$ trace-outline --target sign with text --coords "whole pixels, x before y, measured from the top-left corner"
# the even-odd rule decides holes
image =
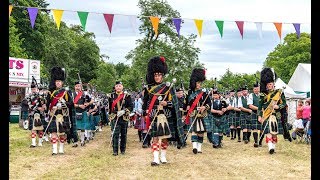
[[[29,83],[29,85],[32,81],[32,75],[36,79],[39,84],[40,82],[40,62],[39,60],[21,59],[22,58],[9,57],[9,82],[14,82]]]

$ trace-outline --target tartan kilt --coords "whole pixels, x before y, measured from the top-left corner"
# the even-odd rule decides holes
[[[228,123],[226,121],[226,117],[224,116],[219,117],[213,116],[213,131],[211,132],[216,133],[225,133],[229,127],[228,128]],[[220,121],[220,123],[219,124],[216,122]]]
[[[169,117],[171,118],[167,118],[168,123],[170,131],[171,137],[172,138],[176,137],[176,133],[175,130],[177,126],[176,125],[176,119],[173,117]],[[152,137],[158,137],[157,132],[157,117],[156,117],[152,125],[152,127],[150,131],[151,138]]]
[[[264,135],[269,133],[270,132],[269,127],[270,126],[265,124],[267,124],[268,121],[269,123],[268,119],[264,121],[262,127],[261,134],[263,130],[264,127],[265,129],[263,135],[264,133]],[[283,134],[284,132],[283,127],[281,122],[281,118],[275,118],[277,119],[278,129],[278,134]],[[273,115],[275,115],[274,113]]]
[[[95,130],[94,120],[92,119],[94,119],[92,114],[90,114],[89,117],[89,126],[87,130]]]
[[[136,121],[134,127],[136,129],[141,130],[145,130],[146,128],[146,124],[144,116],[137,116]]]
[[[84,130],[89,128],[89,118],[86,111],[82,112],[82,119],[76,119],[76,128],[79,130]],[[74,118],[76,118],[75,115]]]
[[[240,119],[240,113],[237,115],[236,111],[234,117],[235,124],[236,128],[237,126],[241,126]]]
[[[29,123],[28,124],[28,129],[30,130],[34,130],[32,129],[37,130],[41,130],[39,131],[43,130],[42,131],[44,130],[43,123],[45,121],[43,116],[44,115],[40,114],[41,124],[41,126],[35,127],[33,125],[33,119],[34,121],[33,115],[30,115],[28,119]]]
[[[94,126],[99,126],[100,118],[100,114],[98,115],[93,115],[92,118],[93,116],[93,120]],[[94,128],[95,130],[95,127]]]
[[[251,123],[251,114],[243,113],[241,113],[240,116],[240,120],[241,128],[244,129],[250,129],[252,128]]]
[[[262,128],[261,124],[258,120],[258,115],[256,113],[252,113],[251,118],[252,122],[251,120],[252,128],[253,130],[258,129],[256,130],[261,130]]]
[[[213,130],[213,117],[211,113],[209,113],[207,117],[203,118],[204,119],[204,123],[206,131],[207,132],[212,132]]]
[[[21,111],[21,119],[26,120],[28,119],[28,111]]]
[[[57,132],[57,130],[56,117],[53,117],[51,122],[49,121],[50,123],[48,128],[48,132],[53,133],[64,133],[69,134],[70,132],[70,127],[69,118],[69,117],[67,116],[63,117],[63,121],[61,125],[62,126],[62,130],[60,126],[59,132]],[[71,122],[71,119],[70,120]]]
[[[237,126],[236,125],[235,113],[234,112],[230,112],[226,117],[227,120],[225,121],[227,122],[229,127],[233,125],[233,126]]]

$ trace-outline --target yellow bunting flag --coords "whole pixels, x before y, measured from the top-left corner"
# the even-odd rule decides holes
[[[155,17],[151,16],[150,18],[154,31],[157,36],[158,34],[158,27],[160,19],[157,17]]]
[[[197,28],[200,38],[202,34],[202,29],[203,21],[204,20],[194,19],[195,24]]]
[[[13,7],[12,5],[9,5],[9,15],[10,17]]]
[[[64,10],[60,10],[54,9],[55,10],[51,10],[53,11],[54,19],[56,23],[58,29],[59,31],[60,25],[60,24]]]
[[[282,32],[281,34],[282,28],[282,23],[274,23],[275,26],[277,30],[280,40],[281,40],[281,36]]]

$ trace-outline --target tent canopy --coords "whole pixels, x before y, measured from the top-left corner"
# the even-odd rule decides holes
[[[278,89],[283,89],[285,87],[284,91],[283,91],[286,98],[293,98],[302,99],[307,97],[307,93],[298,93],[294,92],[294,91],[291,87],[286,84],[279,78],[278,77],[275,83],[275,88]]]
[[[299,63],[290,79],[288,83],[288,87],[289,86],[296,92],[311,93],[311,64],[301,63]]]

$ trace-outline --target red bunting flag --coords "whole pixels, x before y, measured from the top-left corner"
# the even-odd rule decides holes
[[[108,26],[109,31],[111,34],[113,22],[114,16],[114,14],[104,14],[104,18]]]
[[[244,21],[235,21],[238,27],[240,33],[242,37],[243,40],[243,31]]]

